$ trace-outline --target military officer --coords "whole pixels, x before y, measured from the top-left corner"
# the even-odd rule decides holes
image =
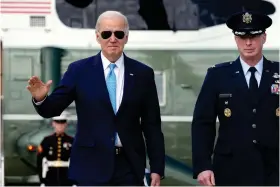
[[[239,53],[239,57],[233,61],[218,64],[208,70],[196,103],[193,116],[192,127],[192,153],[194,178],[197,179],[200,184],[209,186],[218,185],[229,186],[270,185],[279,186],[279,73],[279,62],[272,61],[266,58],[262,53],[263,45],[266,41],[266,29],[271,26],[272,22],[270,17],[249,11],[237,13],[231,16],[226,23],[229,28],[232,29]],[[216,137],[216,117],[219,121],[219,135]],[[216,138],[216,144],[214,148]]]
[[[55,132],[52,135],[45,137],[38,148],[37,161],[37,165],[39,172],[39,176],[41,185],[52,186],[69,186],[74,184],[68,178],[68,170],[70,157],[71,147],[73,142],[73,138],[65,133],[65,130],[67,126],[67,115],[64,111],[60,116],[54,117],[53,116],[52,123]]]

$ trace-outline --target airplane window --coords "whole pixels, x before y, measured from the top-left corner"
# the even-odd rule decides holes
[[[28,79],[29,76],[30,78],[33,74],[33,70],[34,60],[32,56],[27,54],[24,54],[20,55],[12,55],[12,60],[13,58],[11,65],[11,76],[12,80],[23,81],[29,80]],[[22,67],[23,68],[18,68],[18,67]]]
[[[228,16],[234,13],[245,9],[259,11],[268,15],[275,13],[275,7],[269,2],[261,0],[207,0],[209,1],[201,0],[124,0],[126,1],[120,0],[95,0],[87,7],[83,9],[74,7],[63,0],[56,0],[56,7],[59,18],[65,25],[75,28],[94,28],[98,16],[103,12],[107,10],[116,10],[120,11],[127,16],[131,30],[195,30],[206,27],[209,27],[225,23]],[[72,18],[81,19],[82,24],[74,24],[68,20]]]

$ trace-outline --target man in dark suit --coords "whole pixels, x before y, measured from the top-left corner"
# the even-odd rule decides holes
[[[213,185],[247,186],[262,185],[279,185],[279,77],[279,62],[274,62],[267,59],[263,56],[262,51],[263,45],[266,40],[266,35],[265,30],[272,25],[272,21],[268,16],[250,12],[242,12],[231,16],[227,22],[227,26],[232,29],[235,36],[235,39],[240,55],[235,61],[218,64],[208,70],[207,74],[198,97],[194,112],[192,126],[192,135],[193,167],[194,177],[202,185],[212,186]],[[214,150],[213,149],[216,135],[216,121],[217,115],[219,120],[219,135]],[[211,157],[213,153],[213,161]]]
[[[37,76],[31,78],[27,87],[33,98],[33,103],[39,115],[48,118],[59,115],[71,103],[75,101],[78,120],[77,129],[71,153],[69,177],[77,182],[77,185],[85,186],[104,185],[143,185],[146,165],[146,149],[150,161],[151,181],[151,185],[160,186],[160,179],[164,177],[165,159],[164,137],[161,128],[161,121],[159,103],[154,77],[154,73],[153,69],[141,63],[126,56],[123,52],[124,45],[127,43],[129,27],[126,17],[119,12],[111,11],[107,11],[100,15],[97,21],[96,30],[96,40],[101,46],[101,52],[94,56],[77,61],[70,64],[59,85],[51,94],[47,96],[52,81],[48,81],[45,85]]]

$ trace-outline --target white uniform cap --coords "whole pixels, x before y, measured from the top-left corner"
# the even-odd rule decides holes
[[[69,114],[68,113],[64,111],[65,112],[62,112],[60,116],[56,116],[51,119],[53,120],[67,120]]]

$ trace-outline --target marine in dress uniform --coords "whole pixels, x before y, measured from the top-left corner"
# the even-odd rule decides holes
[[[68,179],[68,170],[72,145],[73,141],[73,137],[69,136],[64,132],[67,125],[67,117],[65,112],[58,116],[53,118],[53,126],[55,131],[52,135],[45,137],[38,148],[37,160],[37,164],[39,175],[41,185],[50,186],[69,186],[74,185],[72,181]]]
[[[192,125],[192,153],[194,178],[198,180],[201,185],[212,185],[235,186],[239,185],[266,186],[279,186],[279,62],[272,61],[264,57],[262,51],[262,47],[266,40],[266,35],[265,30],[272,25],[272,21],[268,16],[259,14],[255,12],[242,12],[231,16],[227,22],[227,26],[232,29],[240,55],[235,61],[226,62],[218,64],[208,69],[207,73],[195,106]],[[219,126],[218,136],[216,138],[216,120],[218,116]]]

